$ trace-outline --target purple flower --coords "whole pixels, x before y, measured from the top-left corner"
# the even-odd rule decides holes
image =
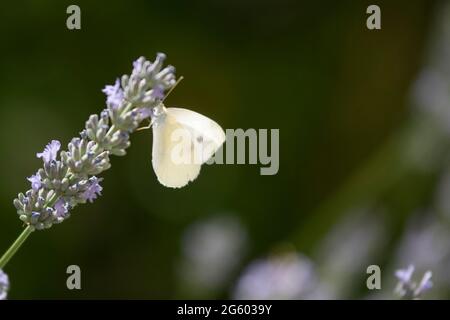
[[[294,253],[285,253],[285,254],[267,259],[259,259],[252,263],[245,269],[243,274],[240,278],[235,289],[234,298],[239,300],[242,299],[254,299],[258,300],[273,299],[287,299],[289,300],[307,298],[312,293],[316,286],[316,274],[312,262],[304,256]]]
[[[102,187],[99,183],[101,180],[94,176],[89,179],[89,185],[86,190],[85,190],[81,196],[84,199],[92,203],[97,197],[99,195],[101,195]]]
[[[152,90],[151,96],[156,99],[162,100],[164,97],[164,87],[161,85],[156,85]]]
[[[9,289],[9,279],[7,274],[5,273],[0,269],[0,300],[4,300],[7,298],[7,294]]]
[[[56,160],[57,153],[59,150],[61,146],[60,142],[56,140],[53,140],[48,144],[47,145],[42,153],[38,153],[35,155],[39,158],[41,158],[45,161],[43,162],[49,164],[52,161]]]
[[[116,81],[114,85],[108,85],[101,91],[106,94],[107,98],[107,104],[113,108],[114,109],[118,108],[120,104],[121,104],[124,97],[124,94],[122,88],[120,87],[120,83],[119,79],[116,79]]]
[[[31,176],[26,179],[31,182],[31,185],[32,189],[36,191],[40,189],[42,184],[41,178],[39,174],[39,173],[36,174]]]
[[[422,278],[422,279],[415,291],[415,294],[418,295],[422,294],[425,291],[431,288],[432,288],[433,284],[431,280],[432,276],[432,272],[431,271],[427,271]]]
[[[402,283],[406,283],[410,282],[415,269],[413,265],[409,265],[408,268],[404,269],[400,269],[395,272],[395,275],[400,282]]]
[[[413,265],[409,265],[407,269],[400,269],[395,272],[396,277],[398,278],[399,282],[396,287],[395,291],[401,298],[418,299],[426,291],[431,288],[433,284],[431,280],[432,276],[432,272],[430,271],[425,272],[419,284],[412,280],[412,278],[415,268]]]
[[[153,109],[151,108],[142,107],[144,108],[140,108],[138,112],[139,112],[139,115],[142,120],[150,117],[153,116]]]
[[[62,198],[61,198],[55,203],[54,207],[57,216],[60,217],[64,218],[68,212],[68,203]]]

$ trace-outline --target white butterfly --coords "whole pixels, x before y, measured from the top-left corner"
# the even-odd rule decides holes
[[[167,108],[162,104],[158,108],[160,113],[153,118],[152,124],[153,130],[152,165],[159,182],[165,186],[173,188],[180,188],[186,185],[191,181],[195,180],[199,174],[202,164],[206,162],[221,146],[225,140],[225,134],[222,128],[214,121],[196,112],[187,109],[179,108]]]

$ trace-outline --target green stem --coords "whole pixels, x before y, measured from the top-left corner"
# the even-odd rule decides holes
[[[0,259],[0,269],[3,269],[9,261],[14,255],[32,232],[33,232],[33,228],[31,226],[27,226],[19,236],[16,240],[4,254]]]

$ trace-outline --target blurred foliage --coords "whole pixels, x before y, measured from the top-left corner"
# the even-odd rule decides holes
[[[72,1],[28,1],[19,4],[10,1],[1,4],[0,31],[2,46],[0,53],[0,169],[0,251],[5,250],[22,229],[11,202],[18,192],[29,189],[25,178],[35,172],[41,162],[33,156],[51,139],[59,139],[66,145],[82,128],[89,115],[103,110],[105,97],[100,90],[119,76],[130,71],[132,61],[142,55],[152,60],[156,52],[166,52],[169,61],[185,79],[166,101],[168,105],[189,107],[214,119],[225,128],[280,128],[280,172],[274,176],[260,176],[258,165],[227,165],[205,166],[197,180],[184,189],[172,190],[159,185],[151,167],[151,132],[134,133],[128,155],[122,158],[113,157],[113,169],[105,173],[103,196],[95,204],[77,207],[70,220],[46,232],[35,232],[7,267],[12,283],[10,298],[189,298],[189,290],[179,290],[177,274],[183,231],[193,222],[224,211],[237,215],[248,231],[249,247],[246,262],[275,250],[280,243],[292,242],[298,250],[311,255],[337,221],[351,209],[370,206],[372,214],[384,218],[388,243],[370,264],[386,264],[409,215],[429,200],[437,173],[418,173],[403,165],[399,155],[412,122],[408,96],[410,86],[424,60],[435,5],[434,1],[377,1],[382,10],[382,30],[370,31],[365,27],[368,1],[297,1],[293,0],[135,1],[117,2],[95,1],[77,1],[82,13],[82,30],[72,32],[66,28],[66,8]],[[83,291],[66,290],[66,266],[77,263],[82,269]],[[362,267],[359,282],[347,296],[364,298],[365,271]],[[227,297],[231,282],[220,291],[204,297]]]

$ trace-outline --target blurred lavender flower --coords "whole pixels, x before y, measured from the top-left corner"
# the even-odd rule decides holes
[[[315,273],[312,262],[307,258],[300,254],[290,252],[265,259],[256,260],[246,268],[238,281],[234,291],[233,297],[236,299],[249,299],[253,300],[274,299],[308,299],[315,288],[317,282]]]
[[[384,224],[380,216],[382,212],[367,208],[360,208],[346,213],[344,218],[336,224],[322,242],[320,243],[314,256],[314,260],[318,266],[317,270],[320,279],[320,283],[314,297],[320,299],[342,299],[349,298],[362,274],[366,274],[367,266],[374,263],[377,256],[381,251],[385,243],[385,229]]]
[[[449,155],[450,149],[449,137],[450,133],[450,22],[450,3],[444,1],[441,5],[436,7],[435,25],[431,33],[432,40],[429,47],[428,58],[425,65],[419,74],[411,90],[411,101],[414,107],[412,133],[407,143],[402,146],[407,151],[403,159],[428,174],[441,168],[443,160]]]
[[[395,272],[395,275],[401,283],[407,283],[411,281],[412,276],[414,272],[414,267],[413,265],[409,265],[407,269],[400,269]]]
[[[407,261],[414,261],[414,265],[421,269],[430,269],[437,265],[445,264],[445,270],[450,266],[450,234],[447,227],[432,215],[428,215],[421,218],[412,219],[407,226],[403,237],[397,250],[397,265],[403,264]]]
[[[418,110],[424,115],[428,115],[440,129],[450,135],[450,38],[450,3],[443,3],[438,10],[436,20],[437,22],[432,33],[433,37],[429,53],[429,58],[427,62],[427,66],[422,70],[413,88],[412,95],[413,101]]]
[[[206,220],[198,222],[188,227],[183,237],[182,250],[183,256],[178,270],[182,285],[188,287],[189,292],[193,292],[200,296],[204,296],[214,291],[222,289],[223,285],[227,282],[234,271],[241,261],[246,251],[247,245],[247,234],[244,228],[236,218],[228,215],[221,215],[212,217]]]
[[[426,271],[423,276],[421,280],[418,284],[412,280],[412,277],[415,269],[413,265],[409,265],[407,269],[400,269],[395,272],[395,276],[398,278],[398,283],[394,292],[404,299],[416,299],[420,298],[423,293],[431,288],[433,284],[431,283],[432,271]]]
[[[426,271],[422,278],[422,279],[414,292],[415,296],[419,297],[423,292],[432,288],[433,284],[431,280],[432,276],[432,272],[430,271]]]
[[[404,265],[411,261],[415,268],[411,270],[412,267],[396,273],[397,277],[400,277],[408,281],[408,272],[413,273],[414,269],[420,270],[433,270],[433,274],[440,280],[434,284],[433,291],[429,294],[431,298],[439,297],[447,291],[450,284],[450,277],[448,271],[450,267],[450,235],[448,226],[432,214],[427,214],[425,216],[413,219],[408,223],[403,236],[395,252],[394,258],[392,261],[392,266]],[[395,283],[387,283],[387,286],[393,287]],[[395,269],[391,267],[391,273]]]
[[[9,289],[9,279],[7,274],[3,272],[4,271],[0,269],[0,300],[4,300],[8,297],[7,296]]]
[[[140,122],[144,119],[143,115],[151,116],[158,113],[165,91],[171,88],[175,83],[174,67],[170,66],[163,68],[165,54],[159,53],[153,63],[141,57],[134,62],[131,76],[125,75],[112,86],[107,86],[102,90],[107,96],[106,100],[107,108],[98,115],[91,115],[86,123],[84,130],[68,144],[68,150],[59,152],[62,144],[56,140],[52,140],[41,153],[37,153],[37,157],[43,159],[43,168],[39,169],[37,173],[28,178],[31,184],[31,189],[24,193],[20,193],[14,203],[20,219],[34,230],[39,230],[50,228],[53,224],[62,222],[70,216],[69,210],[80,204],[94,201],[101,193],[102,189],[98,175],[111,167],[109,156],[113,155],[122,156],[126,154],[126,149],[130,146],[129,135],[138,128]]]
[[[408,221],[406,228],[389,266],[389,272],[396,274],[400,281],[399,285],[411,281],[414,269],[421,270],[433,270],[433,275],[440,280],[434,284],[433,290],[427,294],[432,298],[440,298],[448,295],[448,287],[450,283],[450,277],[448,271],[450,267],[450,235],[448,222],[450,205],[448,198],[448,193],[450,189],[450,174],[447,165],[450,148],[449,138],[450,128],[450,3],[444,2],[436,8],[436,24],[431,33],[432,39],[425,67],[420,73],[412,89],[412,101],[415,108],[414,133],[408,147],[410,152],[405,156],[405,160],[422,168],[430,175],[436,175],[441,173],[443,169],[447,171],[441,178],[438,187],[434,207],[417,215]],[[431,272],[427,272],[418,287],[421,291],[430,284]],[[389,277],[384,287],[395,287],[395,279]],[[396,266],[413,263],[413,267],[395,271]],[[379,298],[391,298],[385,293],[380,293]],[[409,296],[413,297],[411,289]]]
[[[415,102],[418,106],[419,110],[433,117],[433,118],[439,126],[450,134],[450,87],[450,75],[446,75],[442,73],[442,70],[435,70],[431,67],[428,67],[420,74],[413,89],[413,93],[415,100]]]
[[[442,216],[446,219],[447,223],[450,223],[450,196],[449,198],[450,190],[450,167],[447,167],[441,175],[437,188],[435,196],[435,207],[438,214]]]

